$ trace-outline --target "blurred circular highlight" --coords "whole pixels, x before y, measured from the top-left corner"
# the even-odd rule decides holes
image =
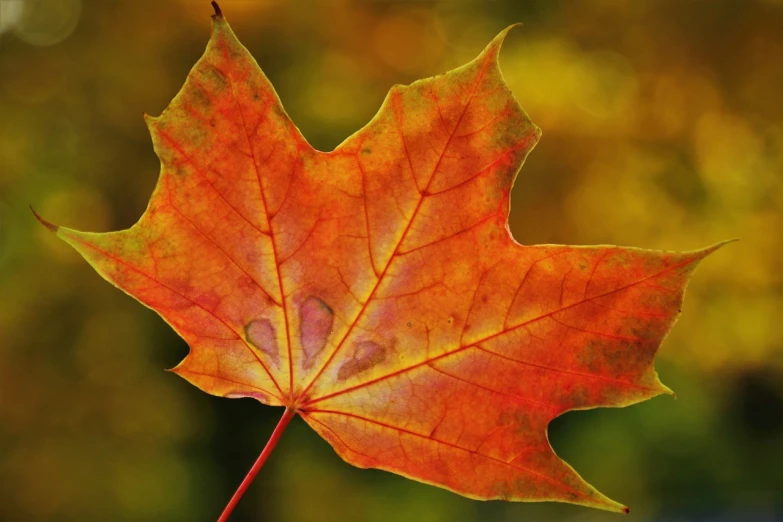
[[[23,5],[23,0],[12,0],[8,1],[0,1],[0,35],[14,27],[18,22],[22,16],[24,4]]]
[[[73,32],[77,25],[81,14],[81,0],[12,0],[8,2],[1,2],[0,6],[8,4],[4,10],[0,11],[0,15],[5,15],[5,11],[10,11],[10,19],[3,18],[8,24],[13,26],[14,33],[21,39],[30,44],[38,46],[50,46],[62,42]],[[0,32],[2,32],[4,22],[0,22]]]

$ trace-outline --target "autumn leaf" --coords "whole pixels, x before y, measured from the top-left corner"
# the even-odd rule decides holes
[[[163,168],[146,212],[130,230],[91,234],[44,223],[82,255],[101,276],[157,312],[189,343],[190,353],[173,371],[204,391],[223,397],[252,397],[265,404],[286,407],[286,413],[254,469],[260,468],[291,417],[298,413],[351,465],[384,469],[476,499],[568,502],[615,511],[628,511],[593,488],[553,452],[547,438],[548,422],[569,410],[630,405],[669,391],[659,380],[652,364],[657,348],[678,316],[686,283],[697,262],[718,247],[681,253],[615,247],[525,246],[516,243],[508,231],[509,194],[518,169],[541,135],[504,83],[497,57],[508,28],[499,34],[474,61],[443,75],[392,88],[374,119],[331,152],[314,151],[287,116],[273,87],[218,10],[207,49],[168,108],[158,117],[145,118]]]

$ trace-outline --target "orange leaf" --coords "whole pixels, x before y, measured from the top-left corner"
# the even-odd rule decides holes
[[[497,58],[507,28],[471,63],[440,76],[392,88],[374,120],[331,152],[314,151],[289,119],[269,81],[218,12],[206,52],[190,73],[184,87],[160,117],[146,119],[163,169],[145,214],[130,230],[96,234],[47,225],[74,247],[103,277],[160,314],[190,344],[191,352],[173,371],[208,393],[228,397],[249,397],[299,413],[347,461],[359,467],[381,468],[473,498],[527,501],[557,500],[617,511],[628,510],[595,490],[553,452],[546,435],[547,423],[567,410],[624,406],[667,392],[652,366],[656,350],[677,317],[688,277],[698,262],[718,246],[685,254],[616,247],[519,246],[507,229],[510,190],[518,170],[540,135],[503,81]]]

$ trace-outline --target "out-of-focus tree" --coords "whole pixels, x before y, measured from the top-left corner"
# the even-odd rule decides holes
[[[689,519],[730,512],[739,520],[771,520],[782,506],[783,419],[783,103],[783,4],[779,0],[698,2],[670,0],[606,1],[273,1],[223,0],[223,11],[275,85],[291,116],[315,147],[328,151],[372,117],[390,86],[444,71],[471,58],[503,27],[522,20],[502,51],[501,66],[515,94],[545,135],[517,180],[510,228],[521,243],[619,244],[685,250],[733,237],[741,239],[702,265],[691,287],[681,319],[660,352],[659,372],[680,399],[661,398],[628,410],[568,414],[551,426],[554,447],[601,490],[633,506],[639,520]],[[175,365],[187,348],[157,317],[103,282],[73,253],[34,222],[26,205],[65,225],[99,231],[129,227],[143,211],[159,170],[141,115],[159,113],[176,92],[206,43],[210,10],[208,2],[166,1],[0,0],[0,468],[0,518],[11,520],[198,520],[216,516],[270,432],[275,414],[251,402],[211,398],[159,369]],[[597,520],[606,516],[566,506],[477,503],[387,474],[351,469],[311,432],[295,423],[237,513],[237,520],[516,520]]]

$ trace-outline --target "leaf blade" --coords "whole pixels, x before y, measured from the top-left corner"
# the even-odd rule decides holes
[[[179,93],[159,118],[146,118],[161,165],[160,177],[146,212],[131,229],[101,234],[79,232],[40,221],[73,247],[107,280],[155,311],[187,341],[192,351],[173,371],[208,393],[229,397],[247,397],[296,410],[346,461],[361,467],[377,467],[479,499],[556,500],[627,513],[627,508],[600,494],[554,453],[545,434],[549,421],[573,409],[626,406],[670,391],[660,381],[653,367],[654,354],[678,316],[688,278],[698,262],[721,245],[695,252],[677,253],[617,247],[521,246],[508,232],[509,195],[517,172],[541,135],[507,87],[498,64],[498,53],[509,28],[500,33],[474,61],[443,75],[392,88],[376,117],[330,153],[314,151],[291,122],[267,78],[217,11],[210,42]]]

